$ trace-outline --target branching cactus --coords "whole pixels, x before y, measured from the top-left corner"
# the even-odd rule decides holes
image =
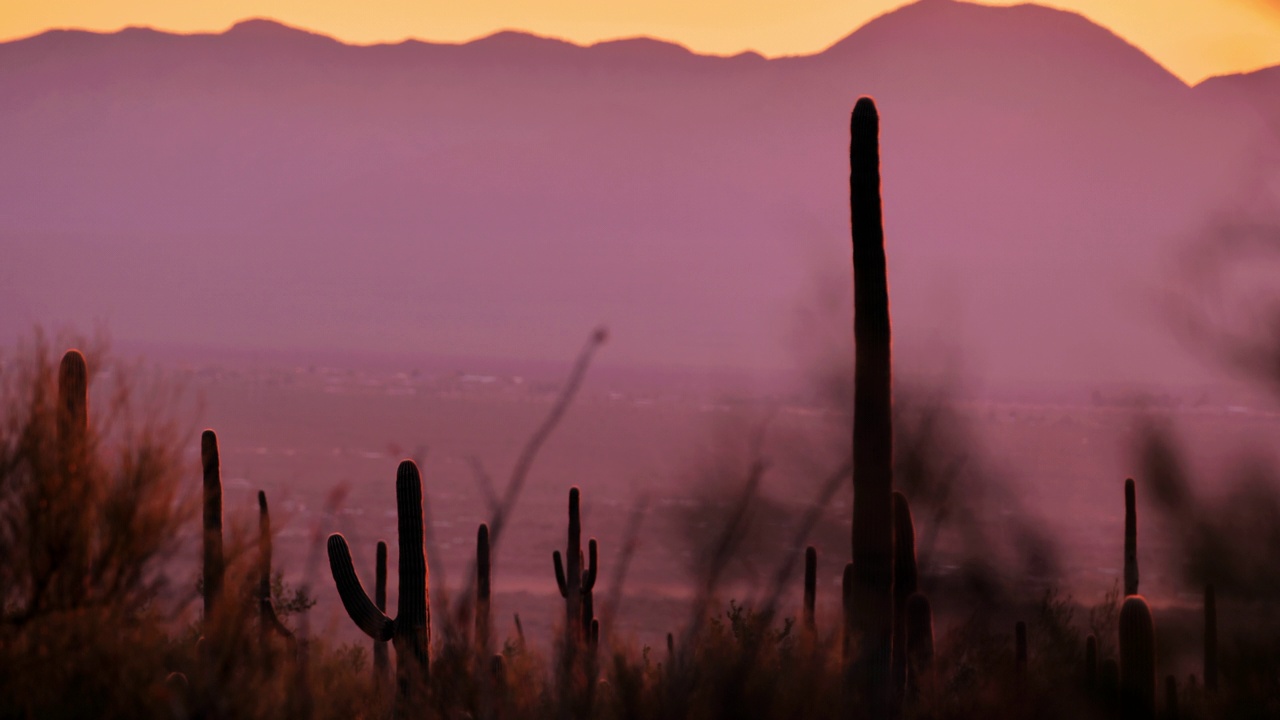
[[[219,451],[217,437],[213,430],[207,429],[202,432],[201,447],[203,478],[203,607],[206,625],[213,620],[221,596],[225,573],[225,564],[223,550],[223,509]]]
[[[396,479],[399,555],[398,615],[393,621],[367,595],[354,569],[348,544],[342,535],[335,533],[328,538],[328,551],[332,574],[344,607],[359,628],[375,640],[391,641],[397,656],[397,684],[395,710],[397,717],[417,716],[423,709],[429,674],[430,614],[429,609],[429,572],[425,554],[422,483],[418,468],[411,460],[404,460],[399,466]]]
[[[1142,596],[1134,595],[1125,599],[1120,612],[1119,626],[1120,683],[1122,701],[1130,718],[1150,719],[1154,712],[1156,680],[1155,653],[1155,629],[1149,606]]]
[[[592,604],[592,593],[597,575],[598,548],[595,538],[589,540],[588,562],[584,565],[581,541],[580,492],[576,486],[569,491],[569,514],[568,545],[563,561],[559,551],[553,552],[553,564],[559,590],[566,603],[566,615],[565,624],[566,642],[571,646],[575,646],[589,636],[591,618],[588,614],[586,606]]]
[[[909,503],[903,494],[895,491],[892,495],[894,518],[894,607],[893,674],[896,691],[900,694],[905,691],[908,670],[906,605],[908,598],[918,590],[918,575],[915,546],[915,533]]]
[[[807,546],[805,553],[803,612],[803,628],[812,638],[816,632],[815,610],[817,553],[813,546]]]
[[[288,641],[293,641],[293,635],[280,621],[273,605],[271,591],[272,541],[268,506],[265,492],[259,491],[258,495],[259,513],[259,544],[258,593],[260,642],[266,652],[269,635],[274,634]]]
[[[1125,526],[1124,549],[1124,592],[1125,596],[1138,594],[1139,577],[1137,555],[1137,529],[1135,481],[1130,478],[1125,480]]]
[[[489,655],[492,619],[491,614],[491,561],[490,534],[488,525],[482,523],[479,527],[477,537],[477,584],[475,630],[476,647],[481,657]]]
[[[850,168],[850,194],[854,288],[854,320],[855,364],[854,371],[852,556],[854,568],[853,608],[859,639],[858,678],[857,685],[873,720],[890,716],[893,685],[891,667],[893,632],[893,539],[890,323],[887,275],[882,217],[879,147],[879,119],[874,101],[868,97],[859,98],[851,115]]]

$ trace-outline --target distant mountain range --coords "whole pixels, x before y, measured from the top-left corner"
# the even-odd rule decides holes
[[[83,328],[102,320],[118,340],[225,347],[547,358],[566,357],[600,321],[613,330],[607,357],[618,363],[781,368],[848,328],[847,114],[858,95],[874,95],[881,109],[886,217],[897,366],[904,372],[957,372],[990,383],[1196,382],[1206,369],[1174,339],[1161,300],[1170,268],[1189,244],[1200,241],[1280,143],[1280,67],[1187,86],[1140,51],[1082,16],[1033,5],[990,7],[945,0],[923,0],[876,19],[819,54],[784,58],[702,56],[665,42],[640,38],[581,46],[509,31],[465,44],[350,45],[264,20],[248,20],[219,35],[173,35],[135,27],[111,34],[59,30],[0,45],[0,343],[26,332],[34,322]]]

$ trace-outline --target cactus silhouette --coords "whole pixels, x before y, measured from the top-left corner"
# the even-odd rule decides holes
[[[272,602],[271,589],[272,541],[268,506],[265,492],[258,491],[259,515],[259,557],[257,598],[259,607],[259,621],[260,643],[266,651],[269,635],[274,634],[288,641],[293,641],[293,635],[279,619]]]
[[[216,433],[209,428],[202,432],[201,449],[203,476],[203,609],[206,624],[212,620],[218,608],[225,575],[225,564],[223,550],[223,509],[219,451]]]
[[[419,714],[423,707],[429,672],[430,619],[429,602],[429,571],[425,555],[422,483],[418,468],[412,460],[404,460],[398,466],[396,482],[399,558],[398,615],[393,621],[368,597],[354,569],[348,544],[342,534],[334,533],[328,539],[328,552],[332,574],[344,607],[351,618],[360,629],[375,640],[391,641],[397,656],[395,713],[399,717]]]
[[[894,610],[893,669],[894,687],[899,694],[905,691],[908,670],[907,647],[907,620],[905,615],[907,599],[918,590],[918,575],[916,559],[914,526],[909,504],[906,497],[896,490],[892,495],[894,531]]]
[[[575,486],[569,491],[569,514],[568,545],[563,562],[559,551],[553,551],[553,564],[560,593],[565,600],[566,606],[565,630],[567,643],[571,646],[578,644],[589,635],[592,617],[588,614],[593,609],[591,595],[596,580],[598,551],[595,538],[589,540],[589,562],[584,565],[581,541],[580,490]]]
[[[1120,683],[1122,701],[1129,716],[1136,718],[1149,718],[1153,716],[1156,684],[1155,651],[1155,630],[1149,606],[1142,596],[1134,595],[1125,599],[1120,612],[1119,626]]]
[[[934,654],[934,635],[932,609],[927,597],[918,591],[907,598],[904,608],[905,614],[905,642],[907,665],[907,672],[905,686],[907,697],[918,697],[922,688],[931,684],[930,679]]]
[[[64,471],[74,471],[83,456],[88,428],[88,371],[86,359],[79,350],[69,349],[63,356],[60,363],[58,377],[58,401],[56,419],[56,434],[60,459]]]
[[[879,120],[875,102],[864,96],[855,103],[850,122],[850,197],[854,292],[854,329],[855,351],[853,437],[853,474],[854,496],[852,529],[853,587],[852,602],[859,643],[857,686],[873,720],[890,716],[892,688],[891,662],[893,635],[893,544],[890,322],[880,186]]]
[[[1125,525],[1124,548],[1124,592],[1126,596],[1138,594],[1139,578],[1137,556],[1137,530],[1135,482],[1130,478],[1125,481],[1124,489],[1125,495]]]
[[[483,657],[489,654],[492,619],[491,614],[491,567],[489,526],[482,523],[479,527],[477,535],[477,584],[475,630],[475,639],[477,650]]]
[[[1215,587],[1211,584],[1206,584],[1204,592],[1204,624],[1203,675],[1205,692],[1215,692],[1218,688],[1218,663],[1216,598]]]
[[[376,545],[375,556],[375,604],[379,611],[386,612],[387,586],[387,557],[388,547],[385,541],[379,540]],[[376,683],[380,685],[385,682],[390,669],[388,645],[387,641],[375,638],[373,646],[373,667]]]
[[[803,624],[805,631],[812,635],[816,630],[815,616],[816,570],[817,557],[816,550],[813,546],[807,546],[805,553],[803,612]]]

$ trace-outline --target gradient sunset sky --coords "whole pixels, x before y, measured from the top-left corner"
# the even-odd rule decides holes
[[[407,38],[458,43],[505,29],[518,29],[581,43],[642,35],[675,41],[699,52],[728,55],[751,49],[768,56],[816,53],[875,16],[907,3],[896,0],[681,0],[470,0],[462,3],[414,0],[220,0],[44,0],[40,2],[8,2],[0,12],[0,40],[22,38],[54,27],[113,31],[133,24],[180,32],[220,32],[242,18],[267,17],[354,43],[396,42]],[[1209,76],[1280,64],[1280,0],[1064,0],[1039,4],[1080,12],[1139,47],[1191,84]],[[1017,2],[990,2],[998,6]]]

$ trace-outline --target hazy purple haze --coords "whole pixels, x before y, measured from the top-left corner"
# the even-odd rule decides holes
[[[798,58],[704,57],[651,39],[603,43],[589,48],[508,32],[459,46],[417,42],[358,48],[263,21],[246,21],[222,35],[175,36],[136,28],[109,35],[61,31],[0,45],[0,308],[0,341],[11,341],[36,323],[84,328],[97,319],[121,342],[311,352],[322,350],[563,359],[598,322],[612,328],[609,362],[784,369],[796,359],[797,311],[834,292],[835,321],[846,328],[849,254],[846,186],[848,110],[858,95],[876,95],[883,117],[884,188],[897,368],[904,372],[957,373],[990,383],[1194,382],[1205,378],[1202,364],[1175,340],[1162,304],[1167,268],[1255,174],[1257,158],[1276,151],[1278,69],[1188,87],[1135,48],[1079,16],[1034,6],[1000,8],[927,0],[875,20],[820,54]]]

